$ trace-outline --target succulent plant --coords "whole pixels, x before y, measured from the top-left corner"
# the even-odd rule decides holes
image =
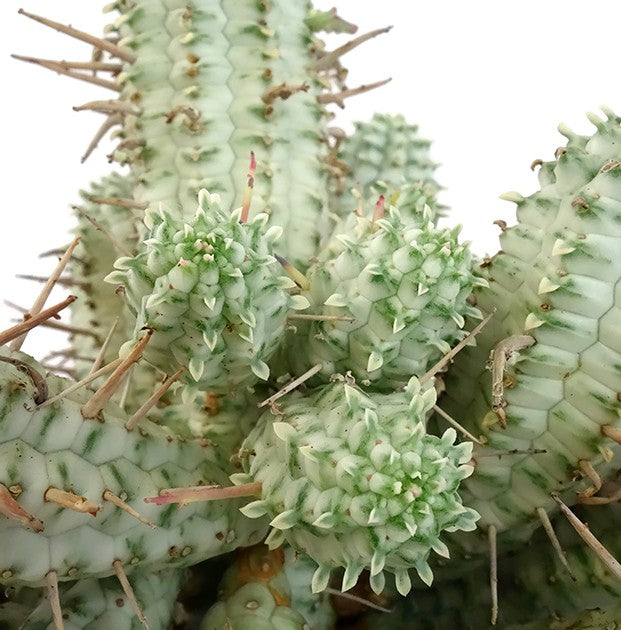
[[[381,593],[384,583],[383,569],[395,573],[399,592],[405,596],[410,590],[409,568],[414,568],[425,582],[430,583],[433,575],[426,559],[432,550],[441,555],[449,553],[440,538],[441,531],[474,530],[478,514],[462,505],[457,491],[460,481],[473,472],[469,465],[472,444],[454,445],[456,432],[449,428],[441,437],[425,434],[425,418],[435,402],[435,390],[430,384],[424,391],[414,377],[402,393],[368,395],[346,380],[321,387],[309,397],[282,404],[275,418],[268,410],[242,445],[244,472],[234,475],[234,483],[261,483],[261,498],[243,507],[241,512],[252,518],[268,515],[272,529],[265,542],[273,549],[286,542],[296,550],[309,556],[319,565],[312,578],[313,592],[319,592],[327,586],[331,569],[345,568],[342,585],[343,592],[353,587],[363,569],[370,569],[372,590]]]
[[[387,29],[376,29],[327,52],[319,32],[353,33],[356,28],[333,11],[316,11],[304,0],[118,0],[106,8],[115,14],[104,38],[21,12],[96,47],[94,58],[83,63],[27,60],[115,90],[119,98],[88,105],[108,116],[97,138],[117,125],[112,160],[126,166],[82,191],[74,238],[22,322],[0,334],[0,582],[7,590],[0,600],[0,622],[27,628],[170,628],[174,619],[187,628],[344,628],[329,597],[358,600],[368,581],[367,599],[394,595],[396,609],[379,624],[398,627],[485,627],[484,617],[508,627],[538,629],[543,621],[523,602],[530,600],[568,629],[616,622],[621,568],[614,531],[618,524],[621,364],[618,239],[621,234],[621,118],[607,110],[590,138],[563,130],[568,144],[539,169],[541,190],[528,197],[507,195],[518,204],[518,225],[503,230],[500,254],[479,264],[456,228],[438,226],[442,208],[428,142],[401,116],[378,114],[349,136],[330,127],[329,106],[384,82],[349,88],[340,56]],[[25,334],[71,307],[69,379],[21,350]],[[192,588],[192,570],[222,583],[216,602],[192,603],[178,591]],[[46,299],[68,265],[77,294],[46,308]],[[466,617],[455,615],[455,601],[473,604]],[[356,627],[378,622],[363,612]]]

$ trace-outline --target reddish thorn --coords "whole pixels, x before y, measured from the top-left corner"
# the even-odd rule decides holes
[[[254,151],[250,151],[250,165],[247,177],[247,184],[244,193],[240,218],[240,223],[245,223],[248,218],[249,210],[252,197],[252,193],[254,185],[254,177],[256,169],[256,161]]]
[[[385,216],[385,199],[384,195],[380,195],[376,203],[374,212],[372,220],[372,224],[376,224],[374,223]]]

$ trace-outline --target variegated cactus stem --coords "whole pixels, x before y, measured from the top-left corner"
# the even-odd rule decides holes
[[[323,231],[329,229],[325,138],[329,119],[325,103],[348,94],[330,94],[329,72],[341,54],[316,58],[318,20],[306,21],[310,5],[306,2],[222,2],[208,12],[192,4],[172,11],[159,0],[140,0],[129,7],[119,6],[122,15],[114,25],[123,46],[132,50],[136,58],[120,73],[121,102],[136,104],[141,111],[125,115],[121,142],[114,158],[131,165],[141,183],[134,197],[191,216],[197,190],[206,188],[221,195],[226,210],[240,204],[247,154],[254,149],[257,155],[257,186],[255,192],[255,212],[267,212],[272,223],[286,228],[281,254],[305,268],[315,252]],[[217,68],[207,60],[220,59]],[[329,27],[335,23],[332,17],[324,22]]]
[[[371,569],[371,586],[378,593],[384,586],[384,569],[395,573],[399,591],[405,595],[410,589],[409,568],[414,568],[426,583],[430,583],[433,576],[427,560],[431,550],[443,556],[448,551],[438,535],[443,530],[473,530],[478,514],[461,504],[457,490],[461,480],[470,474],[471,443],[454,444],[456,433],[451,428],[441,437],[426,434],[424,426],[426,415],[434,404],[436,394],[431,382],[423,387],[414,377],[403,393],[366,395],[346,377],[309,394],[280,401],[276,417],[271,409],[265,412],[242,445],[239,455],[245,471],[230,476],[236,486],[225,488],[172,488],[146,500],[157,504],[180,503],[249,495],[257,498],[240,510],[251,519],[269,516],[272,530],[266,541],[272,550],[285,542],[311,557],[318,565],[313,577],[313,592],[325,590],[332,569],[345,568],[342,586],[343,591],[353,588],[363,568]]]
[[[296,284],[284,274],[273,250],[283,230],[275,226],[266,227],[268,215],[259,214],[246,221],[249,198],[243,207],[229,214],[223,211],[219,195],[203,190],[198,195],[198,206],[193,221],[182,221],[163,211],[148,210],[145,220],[150,232],[144,250],[134,257],[123,257],[115,263],[116,270],[107,276],[106,281],[124,286],[129,306],[137,314],[136,335],[146,326],[154,331],[153,341],[146,353],[146,358],[166,373],[172,373],[181,367],[186,369],[184,377],[188,392],[209,391],[222,395],[267,380],[270,372],[268,362],[280,344],[289,310],[304,310],[309,305],[306,297],[290,294]]]
[[[304,269],[330,228],[328,190],[329,158],[327,144],[329,114],[325,106],[384,84],[385,80],[350,89],[337,78],[342,75],[339,57],[388,29],[378,29],[354,39],[328,53],[316,33],[322,29],[352,32],[352,26],[334,14],[312,12],[307,0],[262,2],[225,0],[206,12],[196,3],[172,8],[159,0],[111,3],[108,8],[121,14],[108,31],[116,41],[94,37],[32,14],[25,14],[67,34],[87,41],[111,56],[111,62],[92,67],[101,73],[110,73],[113,80],[94,77],[98,84],[119,93],[119,101],[94,101],[75,108],[103,113],[107,118],[87,152],[111,129],[121,124],[120,141],[113,158],[132,167],[133,179],[139,183],[132,196],[137,207],[162,204],[166,210],[192,216],[197,192],[203,187],[222,195],[225,208],[230,210],[241,202],[241,185],[250,149],[257,151],[259,183],[256,193],[255,212],[267,212],[273,224],[285,227],[282,254]],[[19,58],[85,81],[92,77],[77,64],[26,57]]]
[[[618,256],[621,191],[620,118],[607,110],[605,119],[589,116],[597,129],[592,136],[581,136],[561,127],[568,144],[557,151],[555,161],[541,164],[539,175],[541,190],[526,198],[516,193],[506,196],[517,203],[518,225],[503,229],[501,236],[502,251],[481,267],[490,288],[475,289],[474,300],[484,312],[496,308],[495,315],[477,338],[477,347],[468,348],[458,355],[449,374],[443,408],[475,435],[484,437],[490,449],[538,451],[536,456],[522,455],[503,459],[502,465],[487,458],[478,462],[474,475],[463,484],[463,499],[480,512],[483,531],[492,526],[506,540],[527,540],[543,513],[553,514],[559,510],[553,494],[557,493],[568,506],[595,497],[605,480],[615,469],[621,442],[618,392],[621,388],[618,366],[620,362],[618,284],[620,273]],[[491,372],[484,367],[491,352]]]
[[[308,289],[301,292],[311,303],[311,313],[326,315],[314,321],[295,323],[297,330],[289,336],[287,347],[287,367],[292,374],[299,374],[313,365],[322,364],[321,374],[314,381],[328,380],[332,373],[351,371],[361,384],[386,391],[404,386],[412,375],[421,376],[466,334],[462,329],[466,317],[481,317],[480,312],[468,302],[473,288],[486,282],[472,271],[472,258],[468,244],[458,241],[459,229],[435,228],[428,207],[418,216],[402,216],[398,206],[387,206],[387,200],[380,196],[371,216],[359,216],[347,231],[334,236],[315,264],[308,270]]]
[[[207,440],[182,437],[143,418],[137,430],[128,429],[126,414],[109,400],[131,363],[136,361],[151,335],[147,335],[95,393],[75,388],[70,381],[49,374],[30,356],[3,348],[0,364],[0,391],[3,412],[0,425],[0,534],[4,543],[0,563],[0,583],[47,587],[56,627],[62,627],[59,582],[116,575],[140,619],[143,614],[125,573],[183,567],[242,545],[259,541],[265,534],[267,524],[248,519],[239,512],[239,500],[198,505],[180,511],[173,505],[163,510],[146,506],[142,498],[158,493],[172,481],[180,485],[225,484],[233,469]]]
[[[560,515],[553,521],[570,573],[550,545],[544,532],[538,531],[528,543],[505,555],[498,573],[498,590],[501,604],[496,627],[517,629],[525,628],[557,628],[554,620],[573,619],[586,609],[614,610],[621,593],[621,584],[614,574],[602,565],[600,560],[576,534],[572,526]],[[391,586],[385,594],[392,599],[393,614],[381,620],[391,630],[411,628],[411,619],[417,619],[420,630],[439,630],[450,627],[469,628],[491,628],[490,615],[492,600],[489,589],[484,588],[488,580],[486,564],[477,567],[470,562],[467,569],[428,588],[417,588],[415,596],[407,599],[400,598]],[[621,553],[617,532],[620,516],[617,505],[609,505],[578,509],[581,519],[589,522],[592,529],[598,531],[602,540],[615,555]],[[369,616],[367,628],[376,627],[382,617],[374,613]]]
[[[142,627],[151,630],[166,630],[174,618],[176,601],[185,576],[183,569],[155,572],[136,572],[123,584],[115,577],[60,583],[58,587],[58,600],[55,607],[60,607],[60,622],[64,628],[108,628],[116,630],[129,630]],[[48,594],[45,590],[24,587],[16,591],[16,595],[0,606],[0,618],[2,622],[20,604],[20,615],[15,624],[9,627],[26,629],[58,627],[58,622],[50,605]]]
[[[340,135],[334,144],[332,178],[333,194],[331,200],[334,212],[340,216],[352,213],[359,203],[357,194],[365,204],[382,192],[389,197],[396,195],[405,196],[403,190],[414,186],[425,191],[428,203],[438,214],[444,210],[434,198],[441,188],[435,180],[436,165],[430,158],[430,142],[420,137],[417,126],[408,124],[402,115],[375,114],[369,122],[355,122],[355,132],[350,136]]]
[[[117,357],[120,346],[133,333],[134,317],[126,310],[122,297],[116,293],[114,287],[102,281],[113,269],[114,263],[119,256],[133,254],[138,246],[136,225],[139,221],[134,210],[120,204],[120,200],[131,196],[133,182],[129,176],[113,173],[90,185],[90,189],[80,192],[83,202],[76,207],[77,223],[76,231],[80,238],[80,243],[70,264],[72,275],[82,280],[77,293],[80,298],[72,308],[72,325],[93,331],[93,335],[76,335],[72,340],[74,367],[78,379],[87,375],[100,352],[99,367]]]

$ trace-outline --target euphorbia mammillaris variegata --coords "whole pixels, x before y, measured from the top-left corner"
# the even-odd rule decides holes
[[[560,129],[568,141],[539,171],[541,190],[528,197],[506,194],[518,207],[518,225],[503,229],[500,254],[480,262],[454,228],[439,227],[440,206],[428,142],[401,116],[378,114],[348,135],[330,125],[330,107],[384,83],[348,86],[341,56],[388,28],[353,36],[357,28],[333,11],[319,12],[302,0],[126,0],[110,4],[111,26],[101,38],[22,11],[25,15],[93,45],[96,53],[86,62],[27,60],[75,78],[108,86],[115,97],[85,105],[106,116],[98,137],[111,130],[118,143],[110,158],[126,167],[91,185],[76,208],[77,234],[22,322],[0,334],[0,580],[8,589],[0,604],[0,621],[22,628],[178,627],[287,629],[348,627],[340,603],[349,597],[359,627],[415,628],[550,627],[594,628],[621,622],[619,546],[612,530],[619,522],[621,409],[621,118],[606,110],[591,138]],[[71,307],[69,379],[20,350],[25,335]],[[50,288],[70,275],[76,294],[55,305],[45,305]],[[320,38],[321,31],[342,33],[343,44],[329,52]],[[199,578],[207,591],[200,605],[186,595]],[[207,577],[224,578],[217,596]]]

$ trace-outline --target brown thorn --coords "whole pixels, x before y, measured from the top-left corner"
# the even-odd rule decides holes
[[[40,16],[27,12],[20,8],[18,13],[60,32],[92,45],[98,49],[106,51],[112,55],[130,63],[135,62],[135,56],[130,52],[119,47],[110,41],[98,38],[87,33]]]
[[[88,376],[92,375],[93,373],[97,372],[102,365],[108,348],[114,333],[118,325],[119,321],[119,317],[117,316],[114,321],[106,337],[103,342],[99,351],[89,371]]]
[[[320,371],[323,367],[323,363],[318,363],[300,376],[286,385],[277,392],[271,396],[256,405],[260,408],[267,406],[271,406],[274,402],[293,390]]]
[[[94,203],[113,205],[132,209],[145,210],[149,205],[145,202],[141,202],[130,198],[110,197],[105,197],[87,196],[88,200]]]
[[[108,116],[99,128],[90,142],[84,154],[81,158],[81,163],[84,163],[96,148],[101,140],[112,127],[118,124],[122,124],[123,120],[122,116],[118,114]]]
[[[139,115],[142,111],[132,104],[127,102],[114,99],[110,100],[94,100],[72,108],[75,112],[88,111],[93,111],[106,114],[115,113]]]
[[[26,374],[31,380],[37,391],[34,401],[37,405],[42,403],[47,399],[48,391],[47,383],[43,375],[42,375],[34,368],[27,363],[18,359],[10,357],[0,356],[0,361],[3,362],[9,363],[17,367],[18,370]]]
[[[277,99],[287,100],[292,94],[299,92],[308,92],[310,86],[306,83],[298,84],[292,84],[282,83],[266,91],[261,98],[261,99],[265,104],[270,105]]]
[[[72,206],[72,208],[85,218],[99,231],[125,256],[132,257],[133,255],[131,251],[130,251],[108,231],[100,225],[97,221],[81,208],[77,206]]]
[[[102,509],[102,505],[95,504],[84,497],[76,494],[53,487],[49,487],[44,494],[44,500],[50,502],[57,504],[62,507],[81,513],[87,513],[94,517]]]
[[[579,498],[579,502],[584,505],[604,505],[609,504],[615,502],[621,501],[621,486],[617,491],[607,496],[591,496]]]
[[[291,263],[287,260],[277,254],[273,254],[289,277],[293,280],[298,287],[303,290],[309,290],[310,284],[308,278]]]
[[[538,158],[538,159],[533,160],[533,161],[530,166],[531,171],[534,171],[537,166],[542,166],[544,162],[543,161],[543,160]]]
[[[52,257],[57,257],[63,254],[65,250],[64,248],[53,248],[55,249],[48,250],[39,254],[38,256],[39,258]],[[74,253],[71,257],[71,260],[83,265],[87,265],[87,261],[83,258],[77,257]]]
[[[90,283],[69,278],[58,278],[56,281],[57,286],[70,287],[76,286],[87,291],[90,287]],[[48,277],[29,274],[16,274],[16,278],[38,282],[48,282]]]
[[[131,378],[135,367],[134,363],[129,369],[123,378],[123,385],[120,396],[118,404],[121,409],[125,412],[125,407],[131,386]]]
[[[508,360],[517,352],[523,349],[531,346],[535,343],[535,339],[529,335],[513,335],[500,341],[493,349],[490,356],[492,379],[492,409],[499,418],[503,429],[506,428],[506,415],[504,411],[506,404],[504,397],[504,386],[505,368]]]
[[[154,497],[147,497],[144,499],[145,503],[154,503],[159,506],[174,503],[178,503],[182,505],[192,502],[217,500],[221,500],[241,497],[260,496],[262,487],[261,482],[252,482],[235,486],[222,487],[218,485],[204,486],[198,486],[183,488],[170,488],[161,490],[158,496]]]
[[[54,626],[55,630],[64,630],[64,624],[59,594],[57,574],[53,569],[46,574],[47,591],[47,595],[53,615]]]
[[[490,553],[490,584],[492,605],[491,612],[491,624],[496,625],[498,614],[498,572],[497,549],[497,533],[495,525],[490,525],[488,531],[488,537]]]
[[[496,311],[494,308],[491,313],[486,316],[472,331],[453,348],[448,352],[433,366],[419,379],[419,383],[423,384],[437,373],[448,363],[452,360],[454,356],[462,350],[482,329],[490,320]]]
[[[55,358],[62,357],[70,359],[77,357],[76,350],[72,348],[66,348],[64,349],[51,351],[40,360],[45,361],[51,360]],[[81,359],[84,357],[80,357]]]
[[[13,53],[11,57],[18,60],[34,64],[53,71],[59,74],[83,81],[118,92],[122,89],[115,83],[98,77],[70,70],[63,69],[63,66],[54,61],[19,55]]]
[[[0,513],[9,518],[18,522],[25,527],[34,531],[39,532],[43,531],[44,527],[43,523],[38,519],[23,508],[15,499],[5,485],[0,484]]]
[[[343,55],[365,42],[381,34],[389,32],[392,28],[392,26],[372,30],[371,31],[352,39],[341,46],[325,54],[316,61],[312,63],[311,68],[316,71],[325,69],[332,65]]]
[[[603,425],[601,429],[602,434],[616,442],[616,443],[621,445],[621,430],[616,428],[611,425]]]
[[[39,295],[29,310],[24,316],[24,320],[29,319],[40,312],[56,283],[60,277],[70,259],[72,253],[80,241],[79,237],[74,239],[60,259],[56,267],[47,280]],[[19,351],[25,340],[27,334],[23,334],[11,342],[10,348],[14,351]]]
[[[47,321],[40,323],[41,327],[57,330],[69,333],[72,335],[83,335],[92,337],[97,343],[101,343],[101,339],[97,333],[91,329],[64,324],[58,322]],[[7,304],[13,306],[10,302],[6,301]],[[85,358],[89,361],[93,358]]]
[[[239,221],[243,223],[247,222],[252,198],[256,168],[257,165],[254,151],[250,151],[250,160],[249,169],[247,175],[247,182],[244,191]]]
[[[133,609],[137,617],[144,627],[148,629],[148,624],[137,600],[132,587],[123,568],[120,560],[114,560],[113,565],[114,569],[121,586]]]
[[[80,62],[61,60],[54,62],[66,69],[71,69],[90,70],[94,72],[109,72],[115,75],[121,72],[123,66],[119,63],[104,62],[98,61]]]
[[[102,496],[105,501],[108,501],[135,518],[141,522],[147,525],[152,529],[156,529],[156,525],[138,512],[119,497],[107,489],[104,491]]]
[[[126,358],[124,358],[114,371],[102,385],[93,395],[89,401],[83,405],[81,410],[82,416],[86,419],[91,419],[96,418],[112,395],[114,394],[126,373],[130,369],[134,363],[138,361],[153,332],[150,328],[139,341]]]
[[[68,306],[78,298],[70,294],[65,300],[46,309],[41,311],[35,315],[28,317],[18,324],[4,331],[0,332],[0,346],[18,338],[32,329],[39,325],[43,325],[50,317],[57,317],[59,312]]]
[[[195,108],[189,105],[177,105],[168,112],[165,120],[167,124],[171,124],[178,115],[184,115],[187,119],[182,123],[186,128],[192,132],[198,133],[203,129],[203,125],[201,121],[201,112]]]
[[[437,405],[434,405],[434,410],[448,422],[452,426],[464,435],[469,439],[478,444],[482,446],[485,444],[482,441],[469,432],[460,424],[455,420],[447,413]]]
[[[132,431],[140,420],[158,401],[174,382],[178,380],[185,370],[185,368],[183,367],[167,378],[162,384],[143,404],[125,423],[125,427],[128,431]]]
[[[356,201],[356,207],[354,210],[354,214],[358,217],[363,217],[363,206],[362,191],[359,187],[354,187],[350,189],[351,194],[355,197]]]
[[[590,479],[593,485],[578,493],[578,500],[591,497],[594,494],[599,491],[602,486],[602,481],[600,476],[591,463],[587,460],[580,460],[579,463],[580,470]]]
[[[97,333],[91,329],[79,327],[52,321],[42,321],[39,325],[49,328],[68,332],[73,335],[84,335],[93,337],[97,343],[101,343],[101,339]],[[28,310],[7,300],[4,300],[6,305],[22,313],[26,313]],[[29,322],[39,315],[25,321]],[[70,297],[77,299],[74,295]]]
[[[538,507],[536,510],[538,515],[554,549],[560,562],[565,568],[573,581],[575,582],[576,578],[570,567],[565,553],[560,544],[547,513],[543,507]]]
[[[335,103],[342,109],[345,107],[344,102],[345,99],[353,96],[359,95],[380,87],[386,84],[393,79],[389,78],[375,83],[361,85],[355,88],[342,90],[341,92],[335,93],[321,94],[317,96],[317,101],[322,104]]]
[[[386,608],[374,603],[371,601],[364,598],[348,592],[343,592],[337,589],[330,587],[326,587],[323,592],[338,597],[359,603],[371,609],[386,613],[391,613],[393,609]]]
[[[539,449],[532,448],[528,449],[518,449],[502,450],[478,452],[473,454],[473,459],[485,457],[499,457],[515,455],[532,455],[543,454],[547,453],[547,449]]]
[[[322,321],[338,321],[355,322],[356,318],[349,316],[330,315],[318,314],[311,314],[291,313],[287,313],[287,319],[292,320]]]
[[[42,367],[43,367],[49,372],[54,373],[61,372],[65,374],[70,378],[74,380],[78,377],[75,370],[71,368],[57,365],[53,365],[45,363],[41,363]]]
[[[621,565],[599,541],[590,531],[587,525],[581,521],[561,499],[557,493],[551,493],[552,497],[577,533],[599,558],[605,566],[617,579],[621,580]]]
[[[109,372],[117,367],[122,363],[122,359],[119,358],[100,368],[78,382],[75,383],[58,394],[46,400],[38,406],[41,408],[48,406],[58,401],[84,386],[95,380],[101,376]]]

